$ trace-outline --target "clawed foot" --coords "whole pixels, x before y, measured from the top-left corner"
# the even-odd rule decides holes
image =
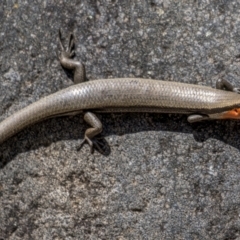
[[[240,88],[237,88],[233,86],[234,85],[227,80],[225,79],[218,79],[216,83],[216,88],[218,89],[230,91],[240,94]]]
[[[65,59],[69,59],[73,57],[74,57],[75,54],[74,47],[75,46],[74,35],[71,33],[69,37],[69,42],[67,47],[66,49],[63,45],[62,38],[62,34],[60,28],[59,31],[59,40],[60,44],[61,52],[59,56],[60,63],[61,62]]]
[[[240,94],[240,88],[233,88],[233,92]]]
[[[94,139],[89,139],[89,138],[85,136],[84,140],[80,143],[79,147],[77,147],[77,151],[81,150],[82,146],[86,143],[88,143],[90,147],[90,152],[92,153],[94,152],[94,148],[96,147],[98,151],[102,154],[104,153],[105,149],[105,144],[100,140],[104,139],[101,137]]]
[[[66,49],[63,45],[62,38],[62,34],[60,28],[59,31],[59,40],[61,51],[61,52],[58,57],[62,67],[73,72],[73,80],[75,84],[81,83],[85,81],[86,80],[85,71],[84,65],[79,61],[73,59],[73,58],[75,55],[74,46],[75,48],[75,41],[73,33],[70,34],[69,38],[69,42],[67,47]]]

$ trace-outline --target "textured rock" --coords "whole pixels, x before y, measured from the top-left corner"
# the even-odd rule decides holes
[[[130,114],[102,114],[103,131],[109,151],[105,156],[95,152],[92,156],[87,145],[80,151],[76,151],[87,125],[83,123],[82,116],[55,118],[29,127],[0,146],[0,239],[179,239],[238,239],[240,234],[239,208],[240,202],[240,183],[239,123],[232,121],[188,124],[185,116],[161,114]],[[149,0],[127,1],[123,0],[89,1],[35,1],[25,0],[15,2],[3,0],[0,9],[0,120],[42,97],[72,84],[71,75],[63,70],[59,64],[57,54],[59,47],[57,39],[58,29],[62,27],[65,38],[72,30],[76,37],[76,57],[82,60],[86,67],[87,76],[90,80],[94,79],[118,77],[139,77],[168,80],[213,86],[218,78],[224,77],[240,86],[239,52],[240,4],[236,1],[187,1]]]

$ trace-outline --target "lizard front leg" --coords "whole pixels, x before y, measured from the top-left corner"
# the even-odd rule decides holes
[[[240,89],[233,86],[230,82],[225,79],[218,79],[216,83],[216,89],[227,90],[227,91],[231,91],[235,92],[239,94],[240,93]]]
[[[218,79],[216,83],[216,89],[217,89],[223,90],[230,91],[240,94],[240,88],[237,88],[233,86],[230,82],[225,79]],[[198,122],[200,121],[212,119],[211,117],[207,115],[198,114],[195,114],[191,115],[187,118],[188,122],[192,123],[194,122]],[[218,115],[214,116],[217,117],[217,116]]]

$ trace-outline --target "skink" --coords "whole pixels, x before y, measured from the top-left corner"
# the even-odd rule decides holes
[[[91,153],[96,146],[100,151],[99,141],[92,139],[102,131],[102,125],[100,121],[93,112],[152,112],[189,114],[188,121],[193,122],[211,119],[240,119],[240,100],[239,89],[233,88],[231,84],[225,80],[217,81],[217,89],[203,86],[174,82],[155,80],[135,78],[103,79],[92,81],[85,81],[85,73],[84,66],[79,62],[71,58],[74,56],[74,38],[73,34],[70,35],[68,47],[65,49],[61,41],[61,31],[59,35],[60,40],[61,52],[59,59],[63,67],[74,71],[74,82],[77,84],[45,97],[13,114],[0,123],[0,144],[24,128],[37,122],[53,117],[67,115],[72,115],[80,113],[84,113],[84,119],[91,127],[85,131],[84,139],[81,145],[86,142],[90,145]]]

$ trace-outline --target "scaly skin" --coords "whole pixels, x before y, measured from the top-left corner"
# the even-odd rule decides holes
[[[90,111],[97,112],[154,112],[175,113],[194,114],[189,117],[189,121],[193,122],[208,119],[216,119],[231,118],[231,114],[225,118],[227,112],[228,114],[235,109],[240,108],[240,96],[234,92],[215,89],[203,86],[173,82],[137,78],[103,79],[92,81],[83,82],[85,79],[85,73],[83,65],[79,62],[72,59],[74,53],[73,49],[74,43],[73,35],[70,35],[69,46],[66,51],[60,42],[62,52],[59,57],[59,59],[63,67],[74,71],[74,82],[78,84],[72,86],[50,95],[28,106],[17,112],[0,123],[0,143],[1,143],[24,128],[35,123],[51,117],[74,114],[82,112],[85,113],[84,120],[88,122],[91,126],[85,133],[84,141],[89,143],[93,152],[93,143],[100,150],[98,142],[92,142],[92,138],[102,131],[102,125],[98,118]],[[233,89],[231,85],[225,81],[218,82],[218,87],[225,87],[238,93],[239,89]]]

